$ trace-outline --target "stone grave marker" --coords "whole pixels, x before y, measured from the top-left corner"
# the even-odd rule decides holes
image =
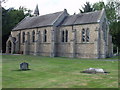
[[[100,73],[111,73],[109,72],[108,72],[101,68],[89,68],[84,71],[81,72],[84,73],[89,73],[93,74]]]
[[[20,64],[20,70],[29,70],[29,64],[25,62],[21,63]]]

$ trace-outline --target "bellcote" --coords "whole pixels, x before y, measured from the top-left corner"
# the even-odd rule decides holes
[[[39,9],[37,4],[34,12],[34,16],[39,16]]]

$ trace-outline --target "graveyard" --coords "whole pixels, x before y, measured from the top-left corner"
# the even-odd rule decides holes
[[[117,58],[103,59],[82,59],[74,58],[56,57],[54,58],[37,56],[21,55],[3,55],[2,58],[2,88],[118,88],[118,63]],[[93,74],[86,73],[82,73],[80,72],[90,68],[101,68],[111,73],[91,73]],[[25,62],[29,64],[29,70],[20,70],[20,63],[22,66],[23,62]]]

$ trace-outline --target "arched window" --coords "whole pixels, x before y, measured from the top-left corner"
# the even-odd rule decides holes
[[[39,38],[41,33],[40,31],[39,31],[38,30]]]
[[[68,31],[66,29],[65,41],[66,42],[68,42]]]
[[[64,42],[64,31],[62,31],[61,34],[61,41]]]
[[[25,40],[25,32],[23,32],[22,35],[22,41],[24,44]]]
[[[83,27],[82,32],[82,42],[89,42],[90,34],[89,36],[90,32],[89,28],[85,29]]]
[[[38,32],[38,41],[40,41],[40,35],[41,37],[40,33],[41,34],[39,30]]]
[[[86,34],[85,36],[85,29],[83,27],[82,32],[82,42],[83,42],[87,41],[85,39]]]
[[[44,42],[47,42],[47,30],[45,28],[44,33]]]
[[[35,31],[33,31],[32,34],[32,42],[35,42]]]
[[[27,40],[29,44],[30,42],[30,34],[31,33],[27,32]]]
[[[40,35],[40,31],[38,31],[39,37]]]
[[[11,53],[12,49],[12,44],[10,40],[8,43],[8,52]]]
[[[18,35],[18,41],[20,44],[20,32]]]
[[[89,32],[90,32],[88,27],[86,30],[86,42],[89,42]]]

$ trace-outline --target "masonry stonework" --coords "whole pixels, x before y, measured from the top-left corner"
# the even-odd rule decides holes
[[[33,55],[48,56],[53,57],[57,56],[62,57],[67,57],[86,58],[104,58],[109,57],[113,55],[112,50],[112,39],[109,33],[109,28],[108,26],[106,17],[105,12],[104,10],[100,11],[86,13],[82,14],[70,15],[68,14],[66,8],[64,11],[46,15],[41,16],[27,17],[20,22],[11,32],[11,34],[9,38],[6,43],[6,53],[12,53],[10,54],[17,53],[18,53],[26,55]],[[84,38],[87,40],[88,37],[88,41],[83,42],[83,38],[86,37]],[[83,29],[86,31],[86,35],[84,32],[83,34]],[[87,28],[88,30],[90,32],[87,32]],[[83,37],[84,33],[85,35],[84,37]],[[104,22],[104,26],[103,24]]]

